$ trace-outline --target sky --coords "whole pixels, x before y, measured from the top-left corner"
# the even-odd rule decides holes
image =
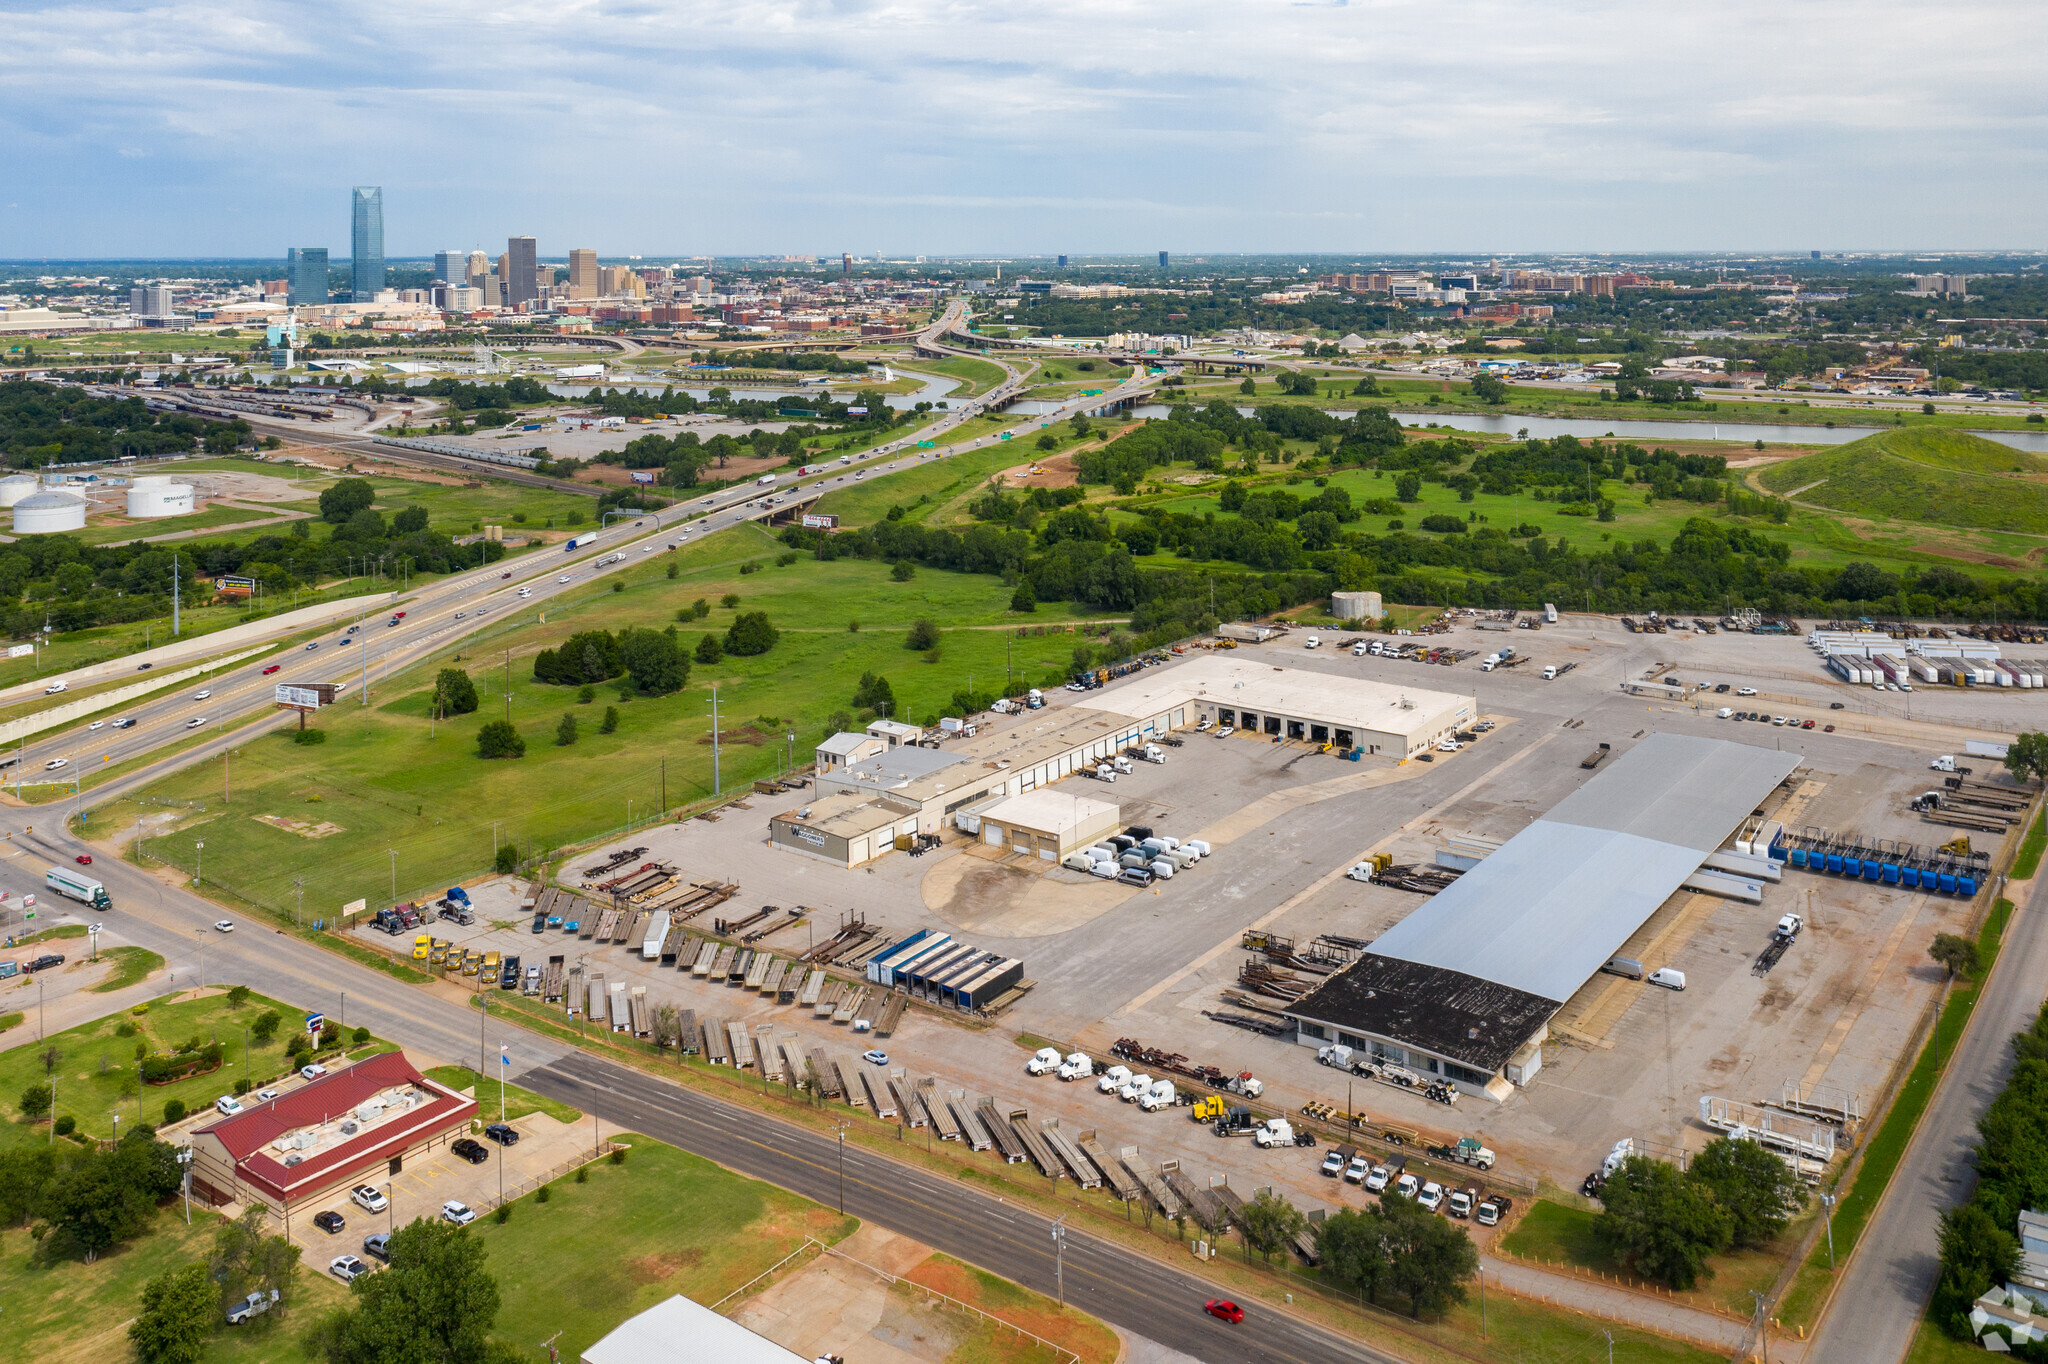
[[[2048,8],[2037,0],[1725,0],[1712,6],[1576,0],[574,0],[388,1],[0,1],[0,258],[280,256],[293,244],[348,254],[350,185],[383,186],[388,257],[486,247],[532,233],[546,258],[589,246],[606,256],[787,253],[924,255],[1261,252],[1639,252],[2039,248],[2048,222],[2048,83],[2039,79]]]

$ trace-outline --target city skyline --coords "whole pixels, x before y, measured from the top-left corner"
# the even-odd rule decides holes
[[[250,256],[330,235],[334,181],[380,183],[390,195],[386,254],[419,256],[447,243],[501,242],[513,230],[605,253],[774,254],[836,241],[887,242],[910,254],[1006,253],[1052,244],[1083,252],[1717,250],[2028,248],[2048,206],[2035,134],[2043,100],[2028,56],[2048,27],[2041,7],[1986,0],[1845,26],[1828,10],[1739,2],[1708,15],[1597,3],[1567,15],[1534,6],[1500,12],[1477,1],[1231,8],[1130,4],[1021,16],[1001,7],[849,6],[816,13],[702,3],[680,12],[533,14],[506,28],[498,57],[528,75],[517,94],[458,52],[418,41],[437,10],[360,16],[345,47],[308,46],[321,15],[290,0],[254,16],[83,4],[17,16],[6,54],[16,171],[0,212],[8,256]],[[602,199],[499,173],[509,144],[550,177],[602,148],[609,169]],[[295,148],[312,133],[340,150],[311,164]]]

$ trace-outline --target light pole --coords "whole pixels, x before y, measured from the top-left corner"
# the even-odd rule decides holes
[[[842,1215],[845,1211],[844,1196],[844,1139],[849,1124],[842,1120],[835,1124],[838,1146],[838,1208]]]
[[[203,885],[203,852],[204,844],[203,840],[198,840],[195,845],[197,854],[195,868],[195,885]]]
[[[189,1227],[191,1219],[190,1208],[191,1164],[194,1152],[191,1146],[187,1145],[178,1150],[175,1157],[181,1168],[181,1187],[184,1199],[186,1220]]]
[[[1613,1364],[1613,1347],[1614,1341],[1611,1332],[1603,1329],[1603,1334],[1606,1339],[1608,1351],[1608,1364]]]
[[[1836,1201],[1836,1195],[1822,1191],[1819,1198],[1823,1204],[1831,1273],[1835,1267],[1835,1256],[1832,1238],[1832,1209]]]
[[[1051,1227],[1051,1234],[1055,1251],[1056,1290],[1059,1303],[1064,1307],[1063,1274],[1063,1259],[1066,1215],[1062,1214]]]

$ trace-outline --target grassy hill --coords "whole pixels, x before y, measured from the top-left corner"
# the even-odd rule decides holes
[[[1851,443],[1771,466],[1759,478],[1768,490],[1781,494],[1798,491],[1799,500],[1856,515],[1958,527],[2048,534],[2048,458],[1961,431],[1922,428],[1882,431]]]

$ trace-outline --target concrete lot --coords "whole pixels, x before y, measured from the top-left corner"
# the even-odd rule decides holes
[[[709,821],[645,829],[630,840],[694,878],[738,881],[742,892],[718,914],[737,919],[765,904],[809,907],[809,920],[760,944],[794,954],[856,912],[893,935],[941,925],[963,940],[1021,957],[1035,989],[991,1026],[914,1011],[884,1047],[914,1072],[1101,1131],[1107,1148],[1142,1139],[1146,1159],[1182,1157],[1193,1170],[1280,1184],[1313,1201],[1353,1198],[1314,1176],[1315,1152],[1259,1152],[1242,1142],[1220,1142],[1180,1116],[1142,1115],[1080,1086],[1023,1078],[1019,1032],[1102,1053],[1122,1035],[1266,1080],[1268,1104],[1292,1109],[1311,1098],[1346,1104],[1347,1082],[1304,1049],[1204,1019],[1245,960],[1238,936],[1254,924],[1304,941],[1324,931],[1371,939],[1421,904],[1423,896],[1344,880],[1342,871],[1370,850],[1424,863],[1454,834],[1508,838],[1590,777],[1578,760],[1602,740],[1621,752],[1652,730],[1692,733],[1800,752],[1808,764],[1770,803],[1787,822],[1936,845],[1951,834],[1906,811],[1907,798],[1929,787],[1928,755],[1956,751],[1965,737],[2036,726],[2048,699],[2029,692],[1924,690],[1910,696],[1843,686],[1820,671],[1800,639],[1625,634],[1616,622],[1569,618],[1559,626],[1507,636],[1466,626],[1431,641],[1489,651],[1510,640],[1533,661],[1512,671],[1444,677],[1422,665],[1291,648],[1284,638],[1242,655],[1307,669],[1472,688],[1500,728],[1459,754],[1402,766],[1345,762],[1290,745],[1190,734],[1167,762],[1084,792],[1117,799],[1127,821],[1216,844],[1214,856],[1170,881],[1136,893],[1055,868],[989,856],[957,836],[924,857],[893,854],[853,871],[767,847],[766,819],[799,797],[750,797]],[[1542,1074],[1500,1106],[1468,1095],[1455,1110],[1361,1079],[1347,1089],[1356,1108],[1429,1133],[1483,1135],[1509,1171],[1574,1184],[1621,1135],[1695,1149],[1712,1135],[1695,1118],[1704,1093],[1750,1101],[1777,1096],[1785,1083],[1858,1097],[1868,1110],[1941,985],[1925,950],[1934,933],[1964,928],[1977,905],[1788,871],[1756,907],[1680,892],[1623,949],[1689,977],[1683,994],[1598,976],[1557,1017]],[[850,1057],[870,1042],[757,997],[626,959],[624,949],[488,926],[489,911],[461,937],[529,956],[554,950],[702,1013],[787,1026]],[[1719,696],[1694,704],[1625,696],[1618,686],[1666,663],[1683,679],[1758,688],[1745,706],[1819,721],[1812,731],[1715,719]],[[1773,972],[1760,978],[1750,968],[1779,914],[1802,912],[1811,925]],[[1548,661],[1580,665],[1554,682],[1536,675]]]

